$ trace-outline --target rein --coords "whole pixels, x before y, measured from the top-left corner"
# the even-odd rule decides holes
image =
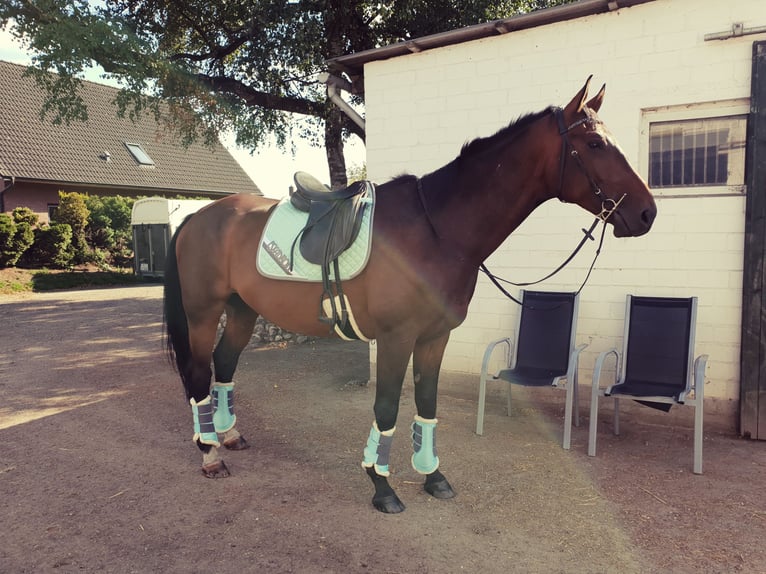
[[[564,174],[568,155],[572,157],[589,182],[594,194],[601,200],[601,210],[596,216],[592,224],[588,230],[582,229],[584,236],[569,257],[554,270],[542,278],[535,281],[516,283],[499,277],[491,273],[483,262],[479,268],[501,292],[507,297],[518,304],[524,306],[524,304],[507,291],[500,283],[501,282],[520,287],[525,287],[538,284],[554,276],[570,263],[588,240],[595,240],[593,233],[599,222],[603,223],[598,246],[585,278],[576,292],[577,295],[582,291],[590,276],[602,247],[608,218],[614,213],[625,198],[627,194],[625,193],[616,201],[606,196],[598,185],[588,172],[577,151],[572,146],[567,135],[572,129],[589,121],[587,116],[568,126],[564,123],[563,110],[557,106],[553,111],[556,117],[562,142],[560,158],[559,181],[557,196],[560,201],[564,182]],[[419,184],[419,191],[422,200],[422,192]]]

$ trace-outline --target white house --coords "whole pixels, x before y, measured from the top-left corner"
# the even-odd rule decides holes
[[[699,296],[696,354],[710,354],[706,380],[706,411],[735,427],[742,413],[741,434],[766,439],[766,335],[760,334],[762,306],[759,293],[763,277],[763,237],[756,238],[753,253],[745,253],[747,216],[759,220],[749,203],[766,211],[766,148],[766,6],[763,0],[657,0],[629,1],[583,0],[577,3],[335,59],[333,63],[364,89],[366,105],[367,167],[370,179],[381,182],[404,172],[423,175],[453,160],[468,139],[490,135],[522,114],[566,103],[593,73],[592,93],[607,83],[605,102],[599,114],[616,137],[630,161],[650,184],[658,202],[658,215],[651,233],[639,238],[618,239],[608,234],[599,260],[581,297],[577,342],[590,344],[581,358],[581,382],[589,383],[596,354],[621,343],[625,295]],[[568,256],[593,218],[578,207],[550,201],[537,210],[486,263],[495,274],[517,281],[531,281],[548,273]],[[487,342],[512,333],[519,310],[482,276],[465,323],[452,333],[442,369],[477,374]],[[571,265],[542,288],[573,291],[582,283],[596,247],[592,244]],[[743,297],[756,305],[746,309],[746,331],[750,340],[743,344]],[[692,157],[694,148],[712,153],[707,164]],[[758,156],[755,137],[748,138],[748,117],[751,130],[760,130]],[[746,181],[745,160],[749,152],[752,166]],[[757,64],[761,73],[760,84],[752,78]],[[753,376],[746,384],[740,374],[741,370]],[[749,287],[743,293],[743,275]]]

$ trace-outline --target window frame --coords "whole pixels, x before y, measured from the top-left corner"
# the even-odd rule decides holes
[[[649,182],[650,142],[649,132],[651,123],[680,122],[690,120],[700,120],[722,118],[737,116],[748,116],[750,109],[749,98],[739,98],[741,99],[693,104],[641,108],[640,140],[639,153],[639,174]],[[656,187],[651,188],[652,194],[658,197],[689,197],[712,196],[740,196],[746,194],[746,185],[744,179],[742,184],[724,185]]]
[[[55,219],[55,216],[58,210],[60,203],[47,203],[48,224],[52,223]]]
[[[127,149],[139,166],[146,167],[153,167],[156,165],[154,161],[148,153],[141,144],[133,142],[125,141],[124,144]],[[133,148],[137,148],[140,153],[149,161],[142,161]]]

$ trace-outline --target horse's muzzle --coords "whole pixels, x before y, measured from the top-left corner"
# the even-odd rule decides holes
[[[637,237],[646,234],[651,228],[656,217],[657,211],[656,205],[652,205],[642,211],[637,219],[629,222],[621,210],[617,210],[609,220],[613,225],[613,233],[615,237]]]

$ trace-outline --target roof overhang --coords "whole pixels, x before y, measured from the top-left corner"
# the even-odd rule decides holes
[[[23,177],[15,177],[14,179],[16,184],[31,184],[63,187],[85,191],[105,191],[124,194],[139,194],[154,195],[163,194],[186,195],[195,195],[215,197],[221,197],[238,193],[237,191],[231,191],[179,188],[170,188],[146,186],[139,186],[121,185],[87,182],[51,180],[46,179]],[[262,191],[257,193],[262,195]]]
[[[379,48],[367,50],[334,58],[326,61],[333,72],[347,74],[352,81],[353,93],[364,94],[364,65],[371,62],[383,60],[418,52],[462,43],[582,17],[616,10],[650,2],[655,0],[580,0],[574,3],[543,9],[529,13],[440,33],[398,43]]]

